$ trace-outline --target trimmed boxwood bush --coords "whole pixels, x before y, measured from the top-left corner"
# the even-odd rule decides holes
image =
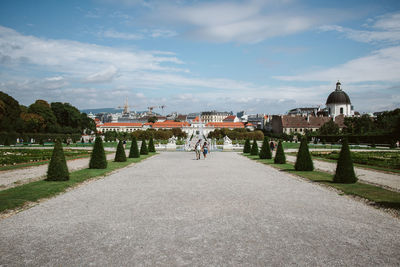
[[[314,168],[310,153],[309,152],[307,138],[305,138],[303,137],[300,144],[299,151],[298,149],[297,157],[295,165],[295,170],[298,171],[313,171]]]
[[[104,149],[103,144],[102,138],[99,136],[97,136],[95,140],[95,142],[91,156],[89,167],[91,169],[103,169],[107,168],[107,161]]]
[[[286,159],[283,148],[282,141],[279,141],[277,148],[276,154],[274,159],[274,163],[277,164],[284,164],[286,163]]]
[[[140,156],[136,137],[133,137],[132,140],[130,149],[129,158],[139,158]]]
[[[148,150],[150,152],[156,152],[153,139],[152,136],[149,141]]]
[[[343,142],[339,157],[337,164],[335,176],[334,175],[333,181],[336,183],[344,183],[348,184],[351,183],[355,183],[357,182],[357,178],[355,174],[352,160],[350,151],[346,137],[343,141]]]
[[[258,155],[259,151],[257,143],[255,139],[254,138],[253,143],[251,149],[251,150],[250,154],[253,155]]]
[[[272,155],[269,144],[269,138],[266,136],[265,135],[263,142],[259,155],[260,159],[271,159],[272,157]]]
[[[62,146],[60,140],[56,140],[47,172],[47,181],[64,181],[69,180],[69,173],[64,154]]]
[[[120,140],[117,147],[117,151],[116,152],[114,161],[117,162],[123,162],[127,161],[125,151],[123,146],[123,142],[124,141]]]
[[[243,153],[250,153],[251,149],[250,139],[247,138],[244,145]]]
[[[140,155],[146,155],[148,154],[148,150],[147,145],[145,139],[143,139],[142,142],[140,150]]]

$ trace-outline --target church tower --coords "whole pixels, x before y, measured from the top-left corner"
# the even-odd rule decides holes
[[[326,103],[326,108],[327,106],[329,116],[334,118],[335,117],[339,115],[349,116],[353,116],[354,115],[354,111],[349,97],[341,88],[341,83],[338,81],[336,84],[336,88],[328,97]]]

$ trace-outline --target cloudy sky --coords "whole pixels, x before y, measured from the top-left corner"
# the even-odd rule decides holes
[[[68,102],[81,109],[121,106],[127,96],[133,109],[144,110],[149,106],[167,105],[165,112],[177,111],[183,113],[209,110],[258,112],[271,114],[284,113],[295,107],[324,105],[327,97],[339,79],[358,112],[369,112],[400,108],[400,0],[383,0],[377,1],[362,0],[330,1],[308,0],[201,1],[191,0],[162,1],[140,0],[43,1],[1,0],[0,5],[0,90],[10,94],[22,104],[29,105],[37,99]]]

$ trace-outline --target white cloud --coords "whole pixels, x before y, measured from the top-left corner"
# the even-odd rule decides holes
[[[90,83],[97,83],[110,82],[116,75],[118,71],[118,70],[115,66],[111,66],[106,69],[96,73],[90,75],[86,77],[84,81]]]
[[[292,76],[278,76],[274,78],[286,81],[332,81],[339,79],[348,83],[353,82],[400,82],[400,77],[399,73],[400,67],[400,46],[395,46],[393,47],[385,48],[374,51],[370,55],[352,60],[338,66],[318,71],[315,71]]]
[[[7,57],[3,61],[14,64],[33,64],[51,70],[76,75],[81,75],[85,77],[93,73],[93,69],[106,68],[112,65],[123,71],[136,71],[140,70],[155,71],[177,71],[177,67],[169,67],[164,64],[182,64],[183,62],[174,56],[169,56],[165,54],[161,57],[149,52],[141,51],[129,51],[121,49],[78,42],[65,40],[48,40],[20,34],[12,29],[0,26],[0,58]]]
[[[297,9],[287,5],[289,1],[284,1],[272,3],[271,1],[255,1],[233,2],[224,1],[226,2],[201,2],[190,5],[168,5],[160,6],[153,18],[158,19],[181,26],[187,30],[187,35],[193,38],[214,42],[256,43],[272,37],[289,35],[301,32],[307,30],[324,22],[331,21],[333,16],[328,11],[320,10],[317,12],[303,11],[299,8]]]
[[[100,35],[106,38],[122,39],[127,40],[139,40],[144,38],[144,36],[139,34],[136,34],[119,32],[112,30],[107,30],[105,31],[100,33]]]
[[[320,27],[320,30],[325,31],[336,31],[344,34],[348,38],[360,42],[371,43],[384,42],[388,42],[395,43],[400,41],[400,13],[395,13],[377,17],[376,19],[372,20],[372,24],[363,25],[368,29],[364,30],[357,30],[336,25],[325,25]]]
[[[150,36],[154,38],[160,38],[158,37],[164,38],[168,38],[173,37],[177,35],[177,32],[170,30],[154,29],[156,30],[152,30]]]

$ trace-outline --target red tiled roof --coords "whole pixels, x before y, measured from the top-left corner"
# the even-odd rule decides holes
[[[187,122],[177,122],[169,120],[161,122],[157,122],[153,124],[153,128],[178,128],[190,126],[191,125]]]
[[[247,122],[246,127],[249,126],[253,126],[253,124],[252,123],[248,123]]]
[[[244,128],[244,123],[240,122],[210,122],[205,125],[207,127],[224,128]]]
[[[196,117],[196,118],[191,121],[195,122],[199,122],[200,118],[199,120],[199,116]]]
[[[102,127],[124,127],[122,126],[127,127],[142,127],[142,123],[105,123],[102,125],[99,126]]]
[[[236,116],[232,115],[229,116],[224,119],[223,118],[223,122],[233,122],[235,120]]]

